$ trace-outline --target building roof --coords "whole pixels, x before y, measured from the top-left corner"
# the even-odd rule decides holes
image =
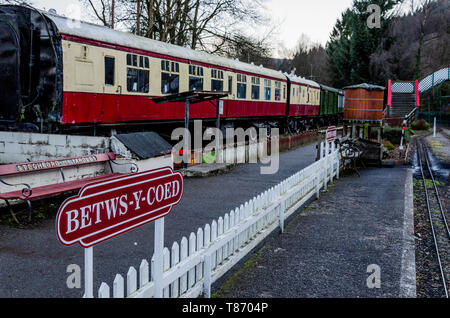
[[[135,154],[141,159],[146,159],[171,153],[172,147],[171,145],[155,132],[150,131],[148,132],[143,132],[123,134],[118,134],[114,136],[131,151]]]
[[[385,87],[380,86],[371,84],[363,83],[361,84],[359,84],[345,87],[342,89],[358,89],[360,88],[368,90],[385,90]]]
[[[322,90],[326,90],[340,94],[344,95],[344,91],[340,89],[338,89],[331,87],[321,84],[320,85],[320,86]]]
[[[291,73],[292,74],[284,73],[284,75],[288,77],[293,83],[297,84],[301,84],[308,85],[312,87],[320,88],[319,84],[317,82],[310,80],[307,79],[303,77],[301,77]]]

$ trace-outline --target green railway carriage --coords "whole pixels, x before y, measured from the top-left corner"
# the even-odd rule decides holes
[[[320,84],[321,88],[320,99],[320,108],[319,112],[320,116],[328,116],[326,115],[332,116],[337,115],[343,112],[343,99],[344,93],[343,91]]]

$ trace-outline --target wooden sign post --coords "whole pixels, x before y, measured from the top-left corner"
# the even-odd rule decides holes
[[[171,167],[168,167],[139,173],[131,174],[84,186],[80,191],[78,195],[65,200],[58,210],[56,221],[57,238],[64,245],[69,246],[79,243],[85,250],[85,298],[93,297],[93,246],[114,237],[132,230],[145,224],[155,221],[155,270],[162,272],[162,256],[164,244],[164,223],[163,218],[171,212],[172,207],[180,202],[183,191],[183,178],[181,173],[173,171]],[[155,277],[162,277],[162,275],[155,275]]]

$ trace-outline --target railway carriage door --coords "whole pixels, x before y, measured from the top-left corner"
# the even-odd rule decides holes
[[[235,99],[235,97],[233,93],[233,76],[229,75],[228,78],[228,88],[229,98],[231,99]],[[223,111],[224,116],[228,116],[228,107],[226,107]],[[224,103],[226,105],[230,102],[226,101],[228,102]]]
[[[104,56],[104,72],[103,105],[102,114],[101,118],[101,122],[106,123],[112,123],[117,121],[117,115],[119,104],[120,96],[122,92],[122,89],[120,85],[118,85],[116,77],[116,64],[115,57],[109,56]]]
[[[232,94],[233,94],[233,78],[232,76],[228,76],[228,91],[231,96],[234,97]]]

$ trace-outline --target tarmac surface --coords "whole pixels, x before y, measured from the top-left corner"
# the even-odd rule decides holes
[[[284,233],[271,235],[243,269],[233,268],[234,275],[218,290],[213,289],[213,295],[220,297],[272,297],[283,298],[318,297],[415,297],[414,242],[411,238],[412,224],[412,207],[407,207],[409,192],[408,182],[411,178],[410,170],[398,166],[394,168],[371,168],[360,171],[361,179],[355,174],[334,182],[326,193],[322,193],[320,199],[312,202],[287,224]],[[226,213],[314,162],[316,154],[315,143],[281,154],[278,173],[271,175],[261,175],[260,170],[261,164],[244,164],[236,166],[226,173],[204,178],[186,178],[182,201],[165,219],[165,246],[170,248],[172,244]],[[0,297],[81,297],[84,289],[69,289],[65,283],[69,275],[66,271],[68,265],[75,264],[84,267],[84,250],[78,246],[66,247],[60,244],[56,238],[54,218],[49,218],[34,228],[28,229],[19,229],[0,224]],[[125,277],[129,267],[134,266],[137,270],[142,259],[150,261],[153,250],[153,225],[149,224],[93,247],[94,263],[94,296],[103,281],[111,287],[116,273]],[[370,264],[375,264],[380,270],[381,288],[367,288],[367,281],[371,273],[367,273]]]
[[[33,228],[20,229],[5,225],[0,225],[0,297],[81,297],[84,289],[68,289],[66,282],[70,274],[66,272],[68,265],[73,264],[79,265],[82,271],[84,264],[84,251],[78,244],[67,248],[58,242],[56,235],[54,217],[50,217]],[[181,201],[165,219],[165,246],[170,248],[174,241],[180,242],[183,236],[188,237],[190,233],[218,218],[238,206],[268,189],[314,162],[316,154],[315,144],[311,144],[280,154],[279,169],[276,174],[261,175],[260,170],[261,164],[242,164],[234,167],[228,173],[206,178],[186,178],[184,184],[184,193]],[[154,225],[149,224],[93,247],[94,265],[94,293],[95,297],[102,281],[111,287],[115,276],[118,273],[125,277],[130,265],[138,269],[143,258],[150,262],[153,253]]]
[[[313,298],[406,297],[415,297],[415,269],[413,228],[412,183],[412,171],[401,166],[393,168],[371,168],[360,171],[361,177],[354,175],[342,178],[336,182],[317,200],[313,202],[287,225],[284,233],[278,235],[268,242],[239,270],[215,292],[214,297],[241,298]]]

